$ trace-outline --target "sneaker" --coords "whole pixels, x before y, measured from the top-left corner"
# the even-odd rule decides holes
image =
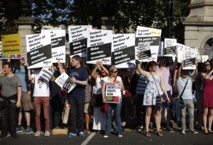
[[[12,136],[11,137],[15,139],[19,138],[17,137],[19,136],[15,133],[10,135]]]
[[[139,126],[135,128],[134,131],[138,131],[139,132],[143,130],[143,126]]]
[[[30,127],[26,127],[25,132],[26,134],[30,134],[31,132],[31,128]]]
[[[79,136],[82,137],[84,137],[84,135],[85,137],[84,132],[79,132]]]
[[[50,132],[49,131],[45,131],[44,136],[48,137],[49,135],[50,137]]]
[[[35,136],[38,137],[40,136],[41,132],[40,131],[36,131]]]
[[[184,129],[183,131],[182,129],[181,134],[184,134],[185,136],[186,133]]]
[[[18,133],[22,133],[23,131],[22,126],[18,126],[16,129],[17,134]]]
[[[75,133],[71,133],[71,132],[67,134],[67,137],[70,138],[76,136],[76,134]]]
[[[168,127],[165,129],[169,132],[174,132],[174,130],[172,128]]]
[[[110,137],[107,135],[102,136],[105,138],[106,138]]]
[[[193,130],[189,132],[193,134],[198,134],[198,132],[194,130]]]
[[[7,137],[7,135],[1,134],[0,136],[0,140],[1,140]]]
[[[122,134],[118,134],[118,137],[121,138],[124,136]]]

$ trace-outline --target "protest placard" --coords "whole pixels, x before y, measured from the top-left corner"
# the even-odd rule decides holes
[[[106,98],[106,102],[109,103],[120,103],[121,95],[121,87],[120,83],[106,83],[106,94],[105,92],[106,96],[105,94]]]
[[[42,78],[46,80],[47,81],[49,81],[51,78],[54,72],[54,70],[50,67],[43,67],[39,74],[39,78]]]
[[[143,61],[157,61],[157,58],[159,50],[161,34],[161,30],[159,29],[157,29],[145,27],[138,26],[137,29],[136,33],[135,48],[136,49],[135,52],[135,56],[137,60],[142,61],[138,58],[137,57],[138,53],[139,43],[144,42],[148,42],[150,43],[151,57],[152,58],[147,59],[143,59]]]
[[[20,34],[12,34],[8,35],[2,35],[1,39],[2,41],[2,54],[13,55],[13,54],[17,55],[15,54],[20,54],[22,53],[21,44],[21,38]]]
[[[41,33],[50,33],[51,37],[51,41],[52,53],[52,62],[55,63],[59,61],[62,63],[65,63],[66,61],[66,57],[65,59],[66,53],[66,49],[65,44],[66,38],[65,34],[65,30],[41,30]]]
[[[114,65],[118,68],[134,68],[135,66],[135,34],[113,34],[112,52],[112,56],[111,59],[112,65]]]
[[[70,53],[71,57],[74,55],[78,55],[82,57],[86,57],[86,50],[88,46],[87,45],[89,34],[88,30],[93,28],[92,27],[91,25],[83,25],[81,26],[68,26],[69,38]]]
[[[178,55],[177,59],[178,63],[181,63],[184,59],[184,54],[185,56],[184,52],[185,54],[185,50],[189,49],[189,47],[179,43],[176,43],[176,47]]]
[[[141,42],[139,43],[138,44],[138,55],[137,56],[138,60],[143,62],[144,61],[151,60],[152,58],[151,57],[150,42]]]
[[[187,70],[196,69],[196,58],[198,57],[199,53],[197,49],[187,48],[184,53],[184,64],[183,69]]]
[[[171,56],[172,57],[176,55],[175,52],[176,54],[176,47],[177,39],[165,38],[164,41],[164,56]]]
[[[87,51],[87,63],[90,64],[96,64],[97,61],[102,61],[104,65],[111,65],[111,56],[112,38],[112,31],[110,30],[95,30],[90,29],[89,32],[88,46]]]
[[[75,83],[71,83],[70,80],[70,78],[65,72],[63,73],[55,80],[56,84],[57,84],[64,90],[69,93],[70,92],[75,88],[76,84]]]
[[[35,68],[39,68],[48,66],[52,66],[52,57],[51,44],[51,40],[50,33],[47,33],[43,34],[38,34],[26,35],[26,45],[27,55],[29,66],[28,68],[30,69]]]

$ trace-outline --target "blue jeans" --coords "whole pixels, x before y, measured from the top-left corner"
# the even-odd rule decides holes
[[[119,134],[123,133],[122,132],[121,118],[121,114],[122,100],[119,104],[109,103],[109,107],[107,112],[106,115],[106,121],[105,134],[108,135],[111,133],[111,129],[112,115],[112,110],[114,110],[114,114],[116,126],[116,132]]]

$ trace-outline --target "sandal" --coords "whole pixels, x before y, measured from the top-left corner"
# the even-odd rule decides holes
[[[151,135],[148,130],[147,132],[145,132],[146,137],[150,137]]]
[[[157,131],[157,135],[159,136],[163,136],[162,131]]]

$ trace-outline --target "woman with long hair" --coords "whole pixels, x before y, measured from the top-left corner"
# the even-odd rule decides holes
[[[93,125],[92,129],[98,132],[106,130],[105,129],[105,121],[106,123],[105,117],[105,113],[101,112],[100,108],[102,103],[102,88],[103,78],[107,76],[109,74],[107,69],[104,67],[102,62],[98,60],[91,74],[91,78],[95,80],[95,86],[93,88],[93,96],[92,100],[93,112],[94,119],[93,120]]]
[[[205,134],[212,133],[213,133],[212,129],[213,113],[213,88],[212,90],[213,82],[213,59],[209,60],[211,61],[207,61],[203,64],[205,64],[205,70],[206,70],[202,75],[204,79],[203,97],[203,105],[204,111],[203,118],[204,132]],[[207,127],[207,117],[208,119],[208,130]],[[209,117],[208,115],[209,113]]]
[[[157,105],[156,100],[157,96],[161,96],[164,94],[166,97],[168,104],[170,101],[167,92],[165,88],[162,74],[157,72],[157,63],[154,61],[152,61],[148,63],[148,71],[143,71],[145,70],[141,69],[141,63],[138,63],[137,67],[139,72],[144,76],[145,76],[148,82],[147,87],[144,94],[143,104],[145,107],[146,105],[145,127],[146,125],[146,136],[149,137],[151,136],[149,132],[149,125],[152,112],[152,108],[154,112],[154,113],[157,131],[157,135],[159,136],[163,136],[161,129],[161,113],[162,109],[161,106]]]

